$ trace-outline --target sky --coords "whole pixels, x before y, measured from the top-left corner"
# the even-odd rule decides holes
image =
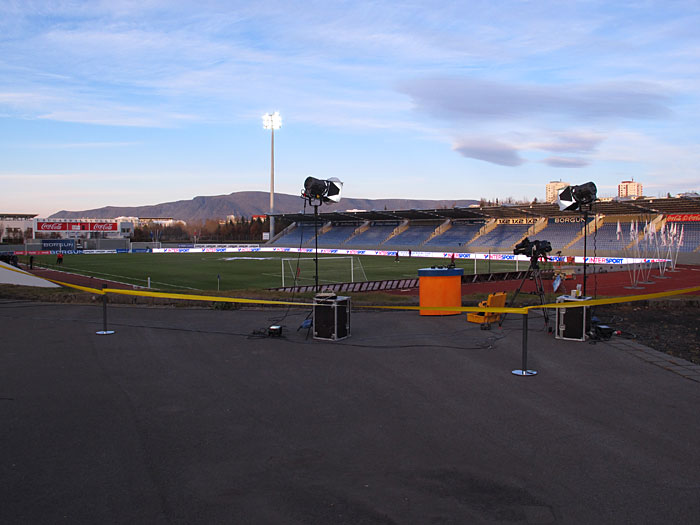
[[[262,114],[279,111],[283,125],[274,135],[276,193],[300,194],[306,176],[344,181],[343,196],[359,198],[484,199],[544,200],[546,182],[597,183],[599,197],[615,197],[618,182],[632,179],[643,184],[645,195],[655,197],[700,190],[700,1],[552,1],[542,0],[380,1],[92,0],[1,0],[0,5],[0,213],[36,213],[43,217],[62,209],[82,210],[108,206],[138,206],[248,190],[270,191],[271,132],[262,127]]]

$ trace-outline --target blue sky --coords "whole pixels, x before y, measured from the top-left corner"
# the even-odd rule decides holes
[[[262,128],[261,114],[279,110],[284,124],[275,134],[276,192],[298,194],[306,176],[342,179],[346,196],[365,198],[498,199],[543,199],[547,181],[596,182],[600,196],[614,196],[618,182],[634,178],[650,197],[700,190],[700,5],[697,1],[464,1],[457,2],[285,1],[149,0],[61,1],[3,0],[0,4],[0,212],[49,214],[61,209],[86,209],[110,205],[142,205],[245,190],[269,191],[270,133]]]

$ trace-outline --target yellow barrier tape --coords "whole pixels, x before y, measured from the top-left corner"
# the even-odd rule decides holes
[[[355,308],[387,309],[396,310],[417,310],[463,312],[509,313],[526,314],[532,309],[551,308],[555,309],[614,304],[662,298],[691,293],[700,291],[700,286],[677,290],[630,296],[582,301],[575,301],[518,307],[463,307],[441,306],[392,306],[370,305],[354,305]],[[101,295],[108,293],[124,295],[183,300],[254,304],[260,304],[294,306],[311,306],[312,303],[271,300],[236,298],[213,296],[131,290],[107,288],[99,289],[81,286],[47,278],[42,279],[63,286]],[[19,273],[27,273],[20,270]]]
[[[614,304],[647,300],[686,294],[696,292],[700,292],[700,286],[676,290],[639,295],[635,295],[617,298],[609,298],[581,301],[574,301],[559,303],[553,303],[537,306],[530,306],[529,309],[546,308],[572,308],[588,306],[593,306],[609,304]]]
[[[3,269],[17,273],[20,273],[26,275],[34,275],[29,272],[25,271],[15,267],[9,266],[2,266]]]
[[[45,278],[41,278],[45,280],[59,285],[76,289],[90,293],[94,293],[102,295],[105,293],[103,290],[67,283],[61,281]]]
[[[103,292],[124,295],[158,298],[222,302],[253,304],[288,305],[299,306],[311,306],[313,303],[283,301],[277,300],[250,299],[175,293],[159,292],[153,292],[130,290],[105,288]],[[484,308],[475,307],[419,306],[385,306],[355,305],[355,307],[366,308],[392,309],[409,310],[432,310],[464,312],[479,312],[484,311]],[[527,313],[527,308],[488,308],[487,311],[507,313]]]

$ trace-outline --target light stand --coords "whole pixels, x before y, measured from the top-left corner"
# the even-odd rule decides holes
[[[532,277],[535,283],[536,293],[539,297],[541,306],[546,304],[544,288],[541,275],[541,271],[536,258],[533,258],[528,269],[519,286],[516,290],[510,302],[509,306],[513,306],[525,283],[528,278]],[[546,329],[548,327],[549,319],[549,315],[546,308],[543,308],[543,315]],[[499,321],[499,327],[502,326],[504,320],[507,314],[503,313]],[[545,255],[545,261],[547,260]]]
[[[584,297],[587,297],[586,293],[587,271],[587,247],[588,225],[588,214],[590,205],[586,205],[581,208],[583,213],[584,223],[584,238],[583,261],[583,286],[582,292]]]
[[[306,200],[314,207],[315,254],[314,252],[315,268],[315,292],[319,293],[318,251],[318,208],[321,204],[339,202],[341,197],[341,192],[343,183],[337,178],[333,178],[326,180],[320,180],[308,176],[304,183],[304,189],[301,196]]]
[[[319,281],[318,258],[318,209],[320,204],[320,200],[317,204],[313,204],[314,208],[314,220],[315,242],[315,250],[314,254],[315,264],[315,293],[319,293]]]
[[[597,198],[597,187],[592,181],[584,184],[576,186],[568,186],[562,190],[558,197],[557,202],[561,211],[579,209],[583,212],[584,220],[584,251],[583,274],[583,295],[586,296],[587,264],[587,246],[588,224],[588,214]]]

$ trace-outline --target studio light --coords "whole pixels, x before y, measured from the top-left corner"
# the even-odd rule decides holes
[[[597,186],[592,182],[588,182],[584,184],[576,186],[568,186],[561,191],[558,198],[557,203],[561,211],[571,211],[580,209],[580,208],[591,204],[597,199]]]
[[[587,251],[588,223],[588,214],[597,197],[597,186],[592,182],[588,182],[577,186],[569,186],[563,189],[558,198],[557,202],[561,211],[578,210],[582,211],[584,222],[584,233],[583,238],[584,242],[583,259],[583,295],[586,296],[587,268]]]
[[[311,177],[307,177],[304,183],[304,189],[302,192],[302,197],[309,200],[309,202],[317,201],[319,203],[338,203],[341,199],[341,193],[343,184],[338,178],[331,178],[327,180],[322,180]]]
[[[338,203],[341,199],[341,193],[343,184],[338,178],[331,178],[326,180],[322,180],[311,177],[307,177],[304,183],[304,189],[302,190],[301,197],[309,202],[314,208],[315,250],[314,254],[315,264],[315,290],[317,294],[320,291],[318,279],[318,207],[325,203]]]

